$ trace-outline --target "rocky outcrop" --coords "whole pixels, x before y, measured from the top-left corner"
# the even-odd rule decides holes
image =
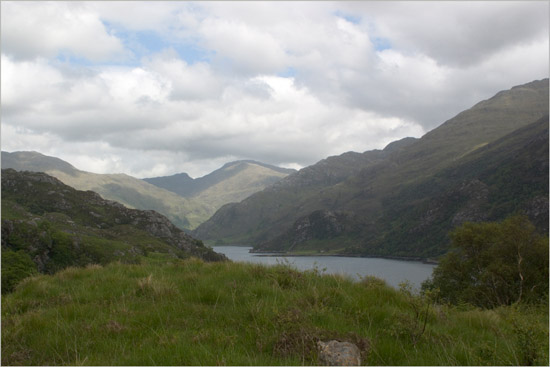
[[[163,241],[169,245],[208,261],[217,261],[226,259],[224,255],[218,254],[208,248],[200,241],[195,239],[174,225],[164,216],[155,211],[150,210],[146,211],[128,208],[119,203],[101,198],[97,193],[90,191],[78,191],[64,184],[59,180],[44,173],[32,172],[17,172],[11,169],[2,170],[2,198],[6,197],[29,209],[32,214],[39,215],[52,212],[65,214],[80,225],[100,229],[108,229],[118,225],[131,225]]]
[[[304,217],[297,220],[294,224],[291,229],[272,240],[264,243],[259,246],[258,252],[262,252],[269,251],[273,248],[283,248],[288,252],[292,251],[298,246],[311,240],[333,238],[341,235],[344,231],[349,230],[353,227],[354,217],[351,213],[347,213],[327,210],[317,210]]]
[[[334,340],[327,342],[319,341],[317,342],[318,350],[318,360],[320,365],[333,366],[357,366],[361,365],[361,352],[355,344],[348,342],[341,342]]]
[[[522,211],[538,228],[544,228],[543,233],[548,234],[549,210],[549,200],[548,196],[541,196],[543,195],[535,197],[523,206]]]
[[[466,201],[453,217],[451,223],[453,227],[459,226],[466,222],[479,222],[487,219],[487,213],[483,206],[487,204],[489,193],[488,186],[484,183],[477,179],[472,180],[463,183],[458,190],[458,194]]]

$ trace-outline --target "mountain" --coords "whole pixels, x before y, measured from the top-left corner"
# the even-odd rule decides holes
[[[79,170],[68,163],[58,158],[43,155],[37,152],[15,152],[11,153],[2,151],[2,168],[10,168],[20,171],[44,172],[58,179],[64,183],[79,190],[90,190],[96,192],[106,199],[119,202],[130,208],[146,210],[154,210],[166,216],[176,225],[181,228],[191,228],[199,223],[200,219],[207,215],[206,208],[196,202],[192,203],[178,195],[133,177],[123,174],[97,174]]]
[[[242,160],[229,163],[207,175],[196,179],[189,177],[185,172],[171,176],[150,178],[143,179],[147,182],[175,193],[198,203],[207,208],[208,217],[225,204],[233,202],[238,202],[270,185],[279,181],[283,178],[296,171],[292,169],[286,169],[250,160]]]
[[[44,173],[34,172],[18,172],[12,169],[2,169],[2,273],[4,278],[4,268],[18,265],[6,260],[6,253],[14,253],[32,260],[37,271],[45,273],[52,273],[68,266],[81,266],[89,264],[105,264],[116,260],[124,262],[139,262],[140,256],[147,256],[152,253],[161,253],[173,258],[184,258],[195,256],[207,261],[225,260],[224,256],[216,253],[172,224],[167,218],[154,211],[144,211],[128,208],[116,202],[102,199],[97,193],[90,191],[79,191]]]
[[[498,221],[514,213],[523,213],[544,233],[548,234],[548,115],[538,121],[516,131],[471,153],[432,176],[415,184],[407,185],[396,195],[384,199],[379,217],[371,226],[361,222],[359,216],[337,211],[320,210],[296,221],[291,229],[279,236],[256,247],[256,251],[311,251],[315,249],[331,250],[329,239],[347,245],[343,252],[353,254],[423,258],[439,255],[447,249],[441,245],[448,242],[447,233],[467,221]]]
[[[141,180],[124,174],[97,174],[79,170],[61,159],[40,154],[36,152],[2,152],[2,168],[10,168],[20,171],[44,172],[79,190],[89,190],[97,192],[105,199],[117,201],[131,208],[146,210],[155,210],[169,218],[174,224],[183,229],[193,229],[206,220],[223,205],[232,202],[237,202],[279,180],[294,171],[251,161],[241,161],[229,163],[208,175],[195,180],[184,173],[172,176]]]
[[[418,139],[390,145],[382,151],[370,151],[362,154],[354,153],[331,158],[332,162],[349,162],[351,166],[338,179],[330,180],[305,181],[306,172],[318,172],[317,177],[331,177],[332,167],[323,161],[289,176],[277,184],[251,196],[240,203],[225,206],[193,232],[197,237],[214,242],[255,245],[255,251],[271,251],[316,252],[320,250],[348,254],[415,257],[438,256],[447,250],[447,238],[441,234],[461,222],[460,217],[473,220],[498,219],[523,207],[528,212],[529,200],[538,203],[546,197],[546,213],[548,204],[548,176],[534,170],[526,178],[532,185],[526,187],[520,201],[508,195],[498,196],[498,190],[515,190],[512,186],[521,164],[512,159],[537,161],[540,154],[548,162],[548,154],[540,153],[547,149],[548,135],[546,130],[546,146],[536,146],[539,151],[525,150],[529,146],[521,136],[531,130],[520,130],[548,115],[548,78],[503,91],[463,112]],[[478,208],[481,214],[477,217],[468,214],[468,205],[476,206],[467,192],[476,193],[482,185],[488,185],[487,204]],[[439,203],[448,213],[433,221],[429,220],[434,209],[437,195],[445,199]],[[418,233],[410,230],[415,227],[414,221],[423,216],[425,225]],[[516,150],[518,146],[523,146],[522,157],[513,155],[504,159],[506,151]],[[545,134],[540,128],[545,122],[539,122],[539,131],[525,140],[535,139],[537,134]],[[452,199],[461,193],[465,199],[456,202]],[[356,162],[350,162],[349,156],[362,157]],[[504,149],[493,150],[498,141]],[[507,172],[503,167],[505,162],[510,162]],[[500,174],[490,175],[498,170]]]
[[[218,244],[225,243],[248,244],[252,245],[278,235],[297,218],[296,213],[301,213],[305,215],[321,208],[322,204],[314,199],[325,190],[341,183],[354,174],[358,173],[364,168],[376,165],[384,160],[388,155],[416,142],[415,138],[406,138],[401,141],[390,144],[383,150],[375,150],[362,153],[348,152],[338,156],[329,157],[286,177],[277,183],[268,187],[237,204],[228,204],[219,209],[211,219],[205,222],[194,231],[195,236],[209,240],[215,239]],[[256,228],[260,228],[259,235],[253,232]],[[264,222],[270,224],[264,227],[260,226]],[[240,232],[244,228],[244,235]]]
[[[12,153],[1,151],[1,164],[2,168],[10,168],[19,171],[27,171],[40,172],[55,171],[64,173],[68,175],[75,176],[81,172],[69,163],[55,157],[46,156],[36,152],[16,152]]]
[[[145,178],[144,181],[173,192],[184,197],[190,197],[195,196],[217,185],[228,186],[230,191],[237,190],[230,185],[225,185],[224,182],[233,179],[240,175],[249,176],[247,180],[240,179],[239,184],[243,184],[252,188],[248,190],[240,185],[240,190],[246,190],[252,193],[257,192],[256,187],[264,187],[278,181],[283,177],[295,172],[297,170],[282,168],[251,160],[241,160],[227,163],[222,167],[205,176],[195,179],[191,178],[187,173],[181,173],[170,176],[157,177],[151,178]],[[241,201],[243,198],[234,201]]]

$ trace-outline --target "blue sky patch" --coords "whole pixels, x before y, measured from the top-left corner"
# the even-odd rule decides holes
[[[361,17],[348,14],[343,12],[339,10],[338,10],[333,13],[333,14],[338,17],[342,18],[354,24],[359,24],[361,21]]]
[[[108,32],[121,40],[125,48],[129,50],[134,56],[134,60],[128,60],[128,64],[134,64],[143,58],[166,49],[173,49],[178,53],[179,57],[189,64],[200,62],[209,61],[213,53],[206,51],[192,41],[187,42],[177,39],[172,39],[152,30],[145,30],[137,31],[129,30],[111,23],[104,21],[103,22]]]
[[[391,49],[392,47],[390,40],[386,38],[380,37],[376,37],[370,40],[373,43],[374,47],[377,51],[382,51],[387,49]]]
[[[295,77],[296,75],[296,70],[292,67],[287,67],[284,71],[277,73],[277,76],[286,78]]]
[[[61,64],[68,64],[80,66],[91,66],[96,64],[98,64],[91,61],[86,58],[77,56],[72,52],[68,50],[63,50],[59,52],[58,51],[57,57],[56,55],[55,61]]]

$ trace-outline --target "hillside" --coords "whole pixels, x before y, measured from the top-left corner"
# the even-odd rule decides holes
[[[300,227],[300,223],[309,225],[307,218],[315,212],[320,211],[326,213],[316,218],[325,218],[320,225],[332,226],[330,238],[309,233],[296,234],[306,239],[301,246],[304,251],[330,250],[339,253],[388,256],[397,247],[401,246],[400,256],[413,257],[437,256],[446,250],[446,243],[433,243],[407,248],[409,223],[405,223],[404,213],[391,229],[379,224],[396,214],[401,215],[399,210],[391,212],[389,208],[412,207],[419,203],[416,197],[407,198],[406,192],[417,192],[416,187],[420,186],[471,154],[507,135],[540,119],[548,114],[548,78],[500,92],[490,99],[479,103],[449,120],[420,139],[411,141],[400,149],[389,152],[381,157],[379,151],[366,152],[361,155],[377,158],[366,164],[358,164],[346,176],[322,186],[304,188],[299,178],[304,170],[325,170],[319,163],[289,176],[276,186],[287,185],[281,189],[274,187],[262,191],[237,204],[224,206],[209,220],[197,228],[195,234],[200,238],[214,242],[236,243],[252,245],[258,250],[287,250],[295,240],[288,234],[296,227]],[[449,229],[448,223],[427,223],[426,231],[444,232],[443,228]],[[401,242],[390,248],[383,238],[389,232]],[[486,215],[495,218],[517,208],[513,205],[505,205],[499,215]],[[428,185],[423,187],[426,195],[431,195],[432,188]],[[347,218],[343,223],[334,222],[334,218]],[[398,202],[401,204],[388,207],[388,202]],[[458,214],[459,207],[447,208],[452,211],[456,209]],[[287,239],[275,239],[283,234]],[[510,171],[508,178],[516,176]],[[441,238],[434,235],[433,242]]]
[[[272,267],[232,262],[205,263],[195,260],[167,260],[160,258],[150,258],[138,265],[113,263],[106,266],[92,266],[82,269],[70,268],[51,276],[35,276],[24,281],[14,293],[2,296],[2,365],[252,365],[320,365],[315,343],[333,339],[352,342],[360,348],[364,365],[548,365],[548,305],[503,307],[492,310],[432,304],[427,309],[428,299],[413,296],[406,288],[399,292],[373,277],[357,283],[338,276],[322,275],[315,271],[299,272],[284,264]]]
[[[104,200],[97,194],[91,191],[78,191],[43,173],[20,172],[10,169],[3,169],[2,177],[2,292],[7,291],[5,276],[9,269],[32,261],[32,266],[28,269],[44,273],[53,273],[68,266],[83,266],[87,264],[104,264],[117,260],[125,262],[139,262],[139,258],[151,252],[164,253],[174,258],[185,258],[194,256],[207,260],[222,260],[226,258],[216,253],[172,224],[167,218],[154,211],[143,211],[127,208],[116,202]]]
[[[448,231],[468,221],[499,221],[514,213],[525,213],[541,232],[548,233],[548,122],[548,115],[536,122],[509,134],[463,157],[434,175],[417,183],[407,185],[395,195],[384,199],[380,216],[372,226],[367,227],[355,216],[346,215],[342,212],[318,211],[298,220],[290,230],[270,241],[264,242],[255,249],[262,251],[311,251],[316,249],[335,250],[326,243],[307,243],[312,240],[323,241],[335,239],[349,246],[342,251],[348,253],[397,257],[415,257],[422,258],[439,255],[446,251],[444,244],[448,243]]]
[[[286,209],[295,210],[298,203],[306,202],[309,198],[313,197],[324,190],[345,180],[351,175],[358,172],[363,168],[374,165],[380,162],[392,152],[399,149],[399,144],[391,144],[385,149],[366,152],[362,154],[354,152],[348,152],[338,156],[329,157],[286,177],[277,183],[249,197],[238,204],[229,204],[223,207],[209,220],[201,225],[194,233],[201,238],[210,239],[216,238],[218,243],[241,243],[241,235],[235,239],[234,233],[247,226],[257,226],[259,222],[271,220],[270,216]],[[273,236],[278,235],[282,228],[271,221],[272,226],[263,229]],[[414,139],[405,138],[401,145],[405,146],[413,143]],[[292,219],[292,214],[288,217],[285,211],[281,219],[283,221]],[[226,241],[221,239],[226,236],[231,237]],[[247,223],[238,223],[241,219]],[[236,224],[239,229],[231,227]]]

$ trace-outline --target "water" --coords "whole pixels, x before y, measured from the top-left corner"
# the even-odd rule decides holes
[[[356,280],[368,275],[372,275],[385,280],[387,284],[397,288],[400,283],[408,280],[414,287],[419,288],[422,282],[431,276],[434,265],[415,261],[408,261],[374,258],[345,257],[333,256],[262,256],[262,254],[257,254],[249,253],[250,247],[228,246],[216,246],[212,248],[217,252],[224,254],[233,261],[259,263],[271,265],[288,262],[299,270],[309,270],[317,268],[320,272],[326,269],[323,273],[334,274],[341,274],[349,276]]]

